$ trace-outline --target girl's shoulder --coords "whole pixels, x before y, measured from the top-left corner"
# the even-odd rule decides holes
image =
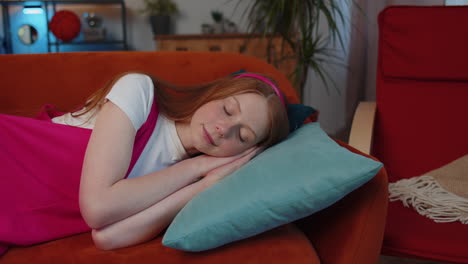
[[[119,78],[114,84],[111,90],[111,94],[113,89],[114,90],[134,90],[132,91],[138,90],[146,94],[149,92],[152,93],[154,86],[152,79],[150,76],[142,73],[127,73]]]
[[[136,78],[151,79],[151,78],[148,74],[137,72],[130,72],[123,74],[121,78]]]
[[[119,107],[129,118],[132,122],[137,131],[145,121],[150,113],[154,98],[154,86],[151,77],[145,74],[137,73],[129,73],[119,78],[105,98],[111,101]]]
[[[141,82],[145,82],[153,84],[152,78],[148,75],[143,73],[132,72],[122,75],[117,81],[117,82],[126,81]]]

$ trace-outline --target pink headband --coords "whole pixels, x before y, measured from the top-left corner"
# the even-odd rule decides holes
[[[278,88],[268,79],[260,75],[254,74],[241,74],[233,78],[235,78],[236,79],[242,77],[250,77],[258,79],[270,85],[272,89],[273,89],[280,99],[284,106],[285,105],[286,105],[283,97]]]

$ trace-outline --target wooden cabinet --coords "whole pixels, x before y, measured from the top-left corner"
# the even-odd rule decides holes
[[[219,51],[228,52],[236,52],[254,56],[264,60],[275,66],[289,79],[295,68],[296,64],[294,59],[281,59],[282,40],[281,37],[274,37],[270,44],[268,38],[263,38],[263,34],[251,35],[253,34],[199,34],[197,35],[156,35],[155,37],[157,50],[166,51],[210,51],[215,52]],[[282,54],[291,54],[291,48],[287,49],[288,45],[284,43],[285,49],[287,52]]]

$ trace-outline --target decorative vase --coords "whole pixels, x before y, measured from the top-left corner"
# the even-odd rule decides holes
[[[220,34],[224,33],[224,23],[222,22],[217,22],[212,25],[214,30],[214,34]]]

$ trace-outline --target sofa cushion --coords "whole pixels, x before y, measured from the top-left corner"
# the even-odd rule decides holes
[[[329,206],[373,177],[381,167],[381,163],[351,152],[340,146],[325,134],[318,123],[309,123],[296,130],[284,141],[266,150],[240,169],[192,199],[179,213],[168,228],[163,241],[166,246],[188,251],[200,251],[218,247],[227,243],[249,237],[289,222],[302,218]]]
[[[295,90],[285,76],[270,64],[251,56],[236,53],[214,52],[189,52],[177,51],[171,52],[131,51],[114,51],[110,52],[72,52],[28,55],[20,54],[5,56],[0,56],[0,65],[8,65],[9,71],[0,71],[1,86],[6,88],[0,90],[0,113],[33,117],[44,104],[51,104],[64,111],[70,111],[80,106],[91,93],[107,84],[114,77],[124,72],[133,71],[140,71],[155,75],[165,80],[182,85],[191,85],[209,82],[228,75],[241,69],[251,72],[256,72],[271,76],[277,83],[289,103],[298,103],[299,99]],[[23,78],[22,74],[25,70],[25,65],[27,65],[28,78]],[[35,87],[30,87],[33,79]],[[12,77],[12,73],[18,74]]]

